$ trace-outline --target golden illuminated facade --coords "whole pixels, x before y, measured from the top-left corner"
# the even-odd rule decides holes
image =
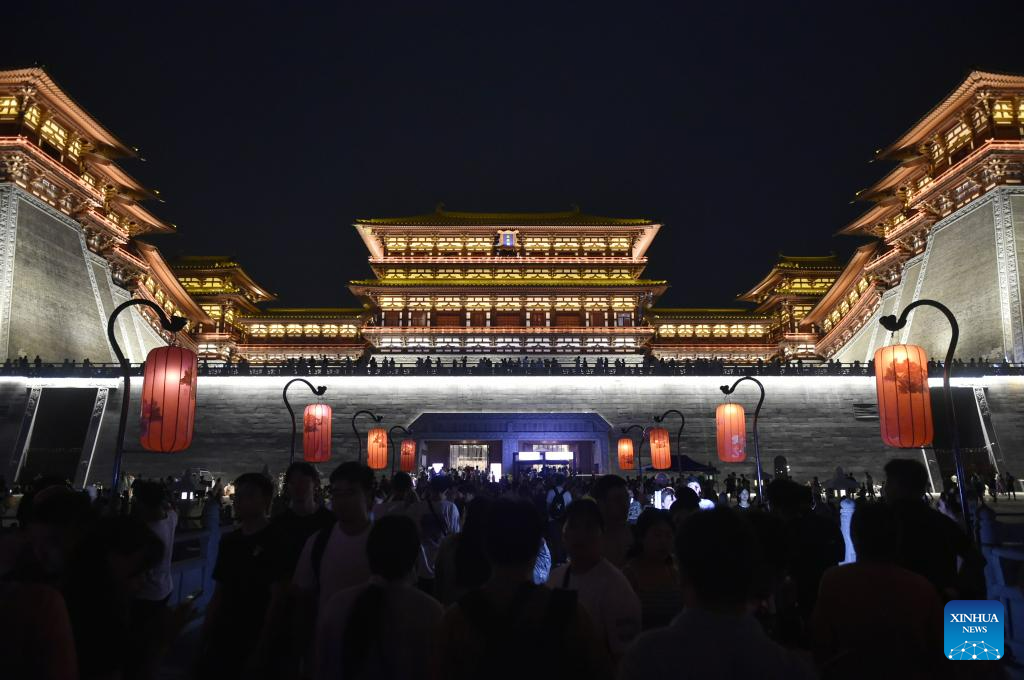
[[[818,337],[817,330],[804,319],[831,287],[842,270],[841,262],[833,255],[821,257],[796,257],[781,255],[770,272],[751,290],[738,298],[742,301],[755,304],[755,308],[684,308],[680,309],[658,308],[650,310],[649,317],[656,330],[656,337],[650,346],[653,353],[659,359],[721,359],[726,361],[745,362],[774,359],[809,359],[815,357],[814,345]]]
[[[956,89],[890,146],[878,152],[878,159],[896,164],[880,181],[856,195],[873,206],[839,233],[871,237],[875,242],[858,250],[835,286],[807,318],[824,332],[816,347],[818,354],[847,361],[865,361],[886,335],[876,332],[878,315],[896,313],[910,301],[921,298],[940,299],[970,322],[961,327],[960,355],[1000,361],[1024,362],[1024,329],[1021,306],[1021,272],[1016,260],[1024,207],[1024,77],[974,71]],[[916,333],[940,332],[928,314],[916,319],[902,334],[904,341]],[[944,343],[937,340],[927,348],[931,354],[941,356]]]
[[[477,213],[451,212],[438,208],[434,214],[402,218],[358,220],[354,225],[370,252],[369,262],[376,279],[351,281],[351,291],[369,302],[373,313],[361,332],[377,351],[389,353],[496,353],[535,354],[636,353],[654,334],[643,313],[665,289],[665,282],[642,279],[647,249],[661,225],[648,220],[607,218],[572,211],[553,213]]]

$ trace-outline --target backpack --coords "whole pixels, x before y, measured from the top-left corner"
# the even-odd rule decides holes
[[[557,487],[553,488],[554,494],[553,498],[548,508],[549,515],[552,520],[559,521],[564,518],[566,510],[566,505],[564,497],[565,491]]]

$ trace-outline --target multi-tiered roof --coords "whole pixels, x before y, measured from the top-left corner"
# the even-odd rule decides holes
[[[357,220],[354,225],[370,252],[369,264],[377,278],[351,281],[351,292],[368,300],[375,313],[364,334],[378,350],[397,352],[532,352],[536,353],[638,351],[650,337],[653,329],[644,323],[644,311],[666,288],[665,282],[640,278],[646,263],[645,253],[661,225],[651,220],[601,217],[574,210],[548,213],[476,213],[448,211],[440,207],[432,215]]]

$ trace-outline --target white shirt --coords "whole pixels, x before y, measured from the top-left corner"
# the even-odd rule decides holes
[[[318,611],[322,611],[332,596],[341,590],[366,583],[371,576],[366,553],[366,542],[371,527],[369,526],[360,534],[353,536],[346,535],[336,523],[332,526],[331,534],[324,551],[320,569]],[[309,593],[317,588],[317,580],[313,572],[312,557],[313,547],[319,532],[309,536],[300,555],[293,580],[294,586]]]
[[[409,506],[406,514],[414,520],[419,528],[421,540],[421,553],[417,563],[417,576],[422,579],[434,579],[434,568],[441,543],[445,537],[459,532],[460,524],[460,514],[456,505],[448,500],[430,501],[424,500]]]
[[[384,589],[385,597],[384,604],[380,612],[382,627],[387,633],[381,640],[381,653],[377,653],[376,648],[370,650],[362,677],[392,677],[412,680],[429,677],[430,664],[423,662],[430,657],[437,629],[443,614],[443,609],[437,601],[418,590],[405,584],[383,583],[374,579]],[[319,680],[337,680],[343,677],[342,644],[353,604],[370,584],[364,584],[335,593],[321,613],[317,634],[315,676]],[[354,622],[364,626],[366,622]]]
[[[623,573],[604,557],[598,564],[584,574],[570,573],[569,582],[565,585],[565,574],[571,565],[563,565],[553,568],[547,586],[554,588],[567,587],[578,592],[579,602],[591,618],[599,637],[603,638],[614,659],[620,658],[628,646],[641,630],[641,605],[638,597]]]
[[[161,601],[170,595],[173,590],[173,581],[171,575],[171,564],[176,526],[178,521],[178,514],[173,509],[168,511],[164,519],[147,523],[148,528],[159,538],[164,548],[163,556],[159,564],[146,572],[142,586],[136,596],[139,599],[151,601]]]

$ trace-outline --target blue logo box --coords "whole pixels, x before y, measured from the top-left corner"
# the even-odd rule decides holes
[[[948,660],[1000,660],[1004,654],[1004,608],[1001,602],[988,600],[953,600],[946,604],[944,612],[944,654]]]

